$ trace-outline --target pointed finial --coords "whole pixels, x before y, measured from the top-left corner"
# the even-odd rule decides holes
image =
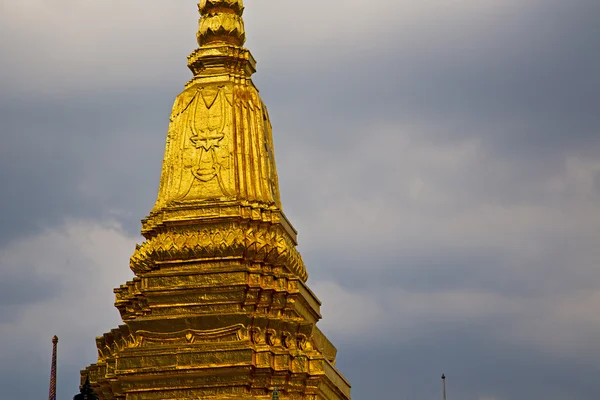
[[[278,388],[276,387],[275,387],[272,393],[272,400],[279,400]]]
[[[56,392],[57,370],[57,348],[58,338],[55,334],[52,339],[53,346],[51,366],[50,386],[49,389],[49,400],[56,400]]]
[[[188,65],[194,76],[207,75],[232,74],[244,79],[250,77],[255,71],[256,62],[248,50],[242,47],[246,39],[243,17],[244,6],[242,0],[200,0],[198,7],[201,16],[199,22],[197,37],[199,48],[193,51],[188,57]]]
[[[201,47],[207,45],[215,43],[224,43],[236,46],[242,46],[245,41],[245,34],[244,23],[242,17],[244,6],[242,0],[201,0],[198,6],[199,11],[201,15],[197,37],[198,43]]]

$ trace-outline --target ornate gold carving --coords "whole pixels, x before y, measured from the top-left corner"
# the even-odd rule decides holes
[[[298,334],[297,337],[297,344],[299,349],[304,351],[308,351],[312,350],[312,346],[306,335],[302,334]]]
[[[283,332],[282,333],[282,341],[283,347],[287,349],[294,348],[294,339],[290,332],[285,331]]]
[[[160,233],[137,247],[130,260],[130,267],[137,274],[150,271],[156,267],[158,262],[182,260],[216,258],[239,257],[254,262],[267,263],[274,266],[284,266],[304,281],[308,278],[304,264],[301,257],[294,244],[281,228],[269,226],[231,224],[227,226],[217,227],[213,226],[203,227],[196,226],[182,231],[171,231]]]
[[[198,6],[201,16],[197,38],[199,46],[206,46],[207,44],[223,42],[238,46],[242,46],[245,41],[245,34],[244,23],[241,16],[244,8],[242,0],[201,0]]]
[[[264,338],[262,334],[262,331],[260,327],[252,327],[250,331],[251,331],[251,335],[252,341],[255,344],[263,344],[264,340]]]
[[[243,0],[201,0],[198,5],[201,15],[212,10],[224,9],[228,9],[233,12],[240,16],[242,15],[244,9]]]
[[[154,332],[140,330],[134,333],[139,339],[136,346],[151,345],[184,344],[229,342],[233,342],[243,340],[247,337],[246,330],[243,324],[237,324],[229,327],[209,330],[199,330],[189,329],[181,331],[168,333]]]
[[[174,104],[167,140],[160,186],[154,213],[170,205],[210,200],[216,201],[226,199],[255,202],[281,207],[273,149],[271,128],[266,111],[255,89],[247,85],[217,84],[197,85],[188,88],[179,95]]]
[[[266,340],[268,345],[273,346],[277,346],[280,344],[277,336],[277,332],[273,329],[268,329],[266,332]]]
[[[202,110],[206,113],[205,119],[207,122],[200,126],[197,126],[197,118],[190,120],[189,125],[192,135],[189,139],[193,144],[197,154],[192,155],[189,167],[193,176],[202,182],[208,182],[215,178],[218,181],[222,194],[228,196],[228,191],[224,184],[222,173],[223,168],[228,170],[229,152],[223,152],[220,143],[225,136],[226,118],[225,103],[224,96],[221,96],[221,86],[216,88],[204,88],[196,92],[201,95],[196,97],[195,113],[201,108],[200,104],[203,104]],[[188,194],[192,184],[182,194],[182,200]],[[202,98],[202,102],[198,101],[198,97]]]
[[[158,203],[163,203],[227,197],[235,192],[233,169],[233,156],[231,124],[232,114],[232,94],[227,92],[223,86],[208,86],[185,91],[177,98],[173,110],[168,136]]]

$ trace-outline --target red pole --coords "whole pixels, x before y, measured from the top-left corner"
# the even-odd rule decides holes
[[[51,372],[50,383],[49,396],[49,400],[56,400],[56,390],[57,368],[57,349],[58,337],[55,335],[52,340],[53,346],[52,359]]]

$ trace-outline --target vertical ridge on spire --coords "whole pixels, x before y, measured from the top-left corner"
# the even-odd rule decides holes
[[[55,334],[52,339],[53,347],[52,355],[51,370],[50,382],[49,395],[49,400],[56,400],[56,391],[57,369],[57,348],[58,338]]]

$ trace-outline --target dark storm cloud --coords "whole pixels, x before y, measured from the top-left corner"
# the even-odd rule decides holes
[[[27,269],[23,268],[16,271],[7,269],[5,265],[0,272],[0,324],[5,323],[13,323],[17,322],[20,314],[26,306],[31,304],[45,301],[56,297],[60,291],[65,289],[61,282],[44,277],[40,277],[33,269]]]
[[[276,59],[256,77],[267,100],[272,92],[294,94],[275,98],[269,102],[275,125],[284,131],[289,119],[293,119],[294,129],[303,132],[298,142],[312,141],[328,150],[345,145],[356,133],[347,131],[353,126],[376,120],[412,121],[417,120],[437,122],[445,125],[423,133],[427,139],[438,143],[470,137],[480,137],[496,157],[508,158],[539,174],[556,167],[558,159],[567,152],[586,148],[597,151],[600,121],[600,80],[597,75],[600,68],[600,28],[593,21],[600,7],[596,1],[558,2],[538,2],[524,10],[484,21],[466,21],[473,26],[455,30],[451,23],[427,23],[417,31],[427,33],[427,42],[402,40],[396,45],[382,48],[377,41],[359,44],[353,51],[340,53],[338,42],[316,42],[314,48],[302,49],[304,60],[314,60],[325,54],[331,55],[328,63],[303,64],[292,72],[297,79],[291,79]],[[473,32],[465,36],[464,30]]]
[[[117,324],[118,311],[111,307],[111,289],[131,278],[126,259],[134,246],[135,238],[125,235],[121,228],[115,224],[69,220],[64,224],[43,230],[5,245],[0,252],[0,335],[3,339],[0,354],[0,384],[5,387],[0,398],[12,399],[16,397],[35,398],[47,391],[51,349],[50,339],[56,334],[59,338],[59,398],[70,398],[75,393],[78,383],[79,370],[86,364],[93,362],[95,357],[94,338]],[[106,304],[106,309],[98,304]]]
[[[467,175],[450,176],[446,186],[462,193],[466,208],[485,202],[507,205],[564,203],[563,212],[573,212],[566,198],[551,195],[543,186],[544,180],[565,171],[565,158],[572,153],[596,158],[600,147],[600,55],[600,31],[594,20],[600,11],[596,1],[569,3],[547,2],[525,14],[493,21],[491,25],[467,38],[441,34],[431,48],[396,47],[382,53],[379,49],[359,48],[350,56],[341,54],[338,62],[320,63],[308,67],[313,77],[301,70],[293,71],[305,79],[273,78],[274,71],[268,70],[257,78],[279,133],[296,132],[292,140],[297,147],[277,153],[282,182],[285,204],[294,222],[323,207],[325,203],[384,193],[393,198],[394,191],[384,177],[385,167],[363,153],[357,135],[368,135],[376,121],[424,121],[430,123],[420,140],[431,143],[450,143],[474,137],[480,140],[486,157]],[[354,384],[354,397],[367,399],[373,392],[398,394],[399,399],[439,397],[439,372],[456,373],[452,395],[462,398],[524,399],[529,398],[595,398],[598,347],[589,342],[593,334],[580,339],[590,345],[589,357],[557,355],[493,338],[499,326],[520,324],[510,317],[485,319],[482,331],[463,325],[446,332],[440,325],[421,328],[427,342],[411,337],[410,343],[403,343],[404,331],[399,327],[388,340],[373,340],[362,346],[338,332],[333,339],[342,340],[339,364]],[[574,242],[560,225],[547,234],[543,256],[533,263],[513,264],[524,261],[500,246],[460,245],[450,248],[425,240],[419,243],[423,248],[373,246],[376,239],[363,238],[366,249],[345,243],[366,229],[357,222],[355,229],[331,239],[337,246],[320,236],[322,247],[313,244],[310,255],[304,252],[313,283],[329,278],[351,291],[363,291],[369,298],[383,302],[380,290],[388,286],[431,293],[446,289],[476,289],[523,299],[598,287],[593,256],[574,265]],[[341,155],[350,153],[359,157],[351,163],[360,165],[364,176],[347,174],[336,175],[334,181],[306,193],[306,174],[311,182],[326,179],[330,165],[356,172]],[[507,175],[499,175],[494,160],[511,163],[513,170]],[[305,144],[307,148],[304,159],[290,156]],[[408,207],[405,199],[396,195],[397,207]],[[532,248],[540,238],[524,235]],[[369,337],[371,333],[347,334],[350,338]],[[322,53],[335,52],[334,46],[318,48]],[[300,229],[300,244],[305,237],[309,225]],[[295,93],[291,96],[270,97],[272,93]],[[377,349],[376,343],[385,343],[388,347]],[[405,230],[400,219],[397,231]],[[386,329],[375,324],[371,330]],[[590,247],[580,253],[589,254]]]
[[[136,88],[124,93],[88,93],[82,97],[56,99],[5,99],[0,106],[0,119],[3,123],[3,141],[0,153],[0,184],[3,188],[0,238],[1,242],[35,232],[45,226],[52,226],[66,217],[106,217],[117,213],[131,231],[139,231],[140,214],[131,215],[132,209],[148,212],[156,195],[163,146],[171,100],[168,95],[161,96],[159,87],[150,94]]]
[[[454,326],[450,323],[446,326],[431,326],[418,338],[414,338],[409,344],[395,338],[385,343],[373,341],[366,347],[358,347],[345,343],[339,346],[339,363],[350,366],[347,376],[353,383],[353,394],[355,398],[369,398],[374,393],[383,393],[398,399],[429,399],[441,398],[441,374],[446,373],[448,398],[473,399],[520,399],[543,398],[558,400],[569,398],[588,400],[594,399],[596,376],[600,371],[595,360],[575,360],[570,357],[552,357],[545,353],[536,351],[526,346],[513,345],[496,339],[485,339],[488,332],[480,330],[476,324]],[[397,331],[394,335],[401,336],[403,332]]]

